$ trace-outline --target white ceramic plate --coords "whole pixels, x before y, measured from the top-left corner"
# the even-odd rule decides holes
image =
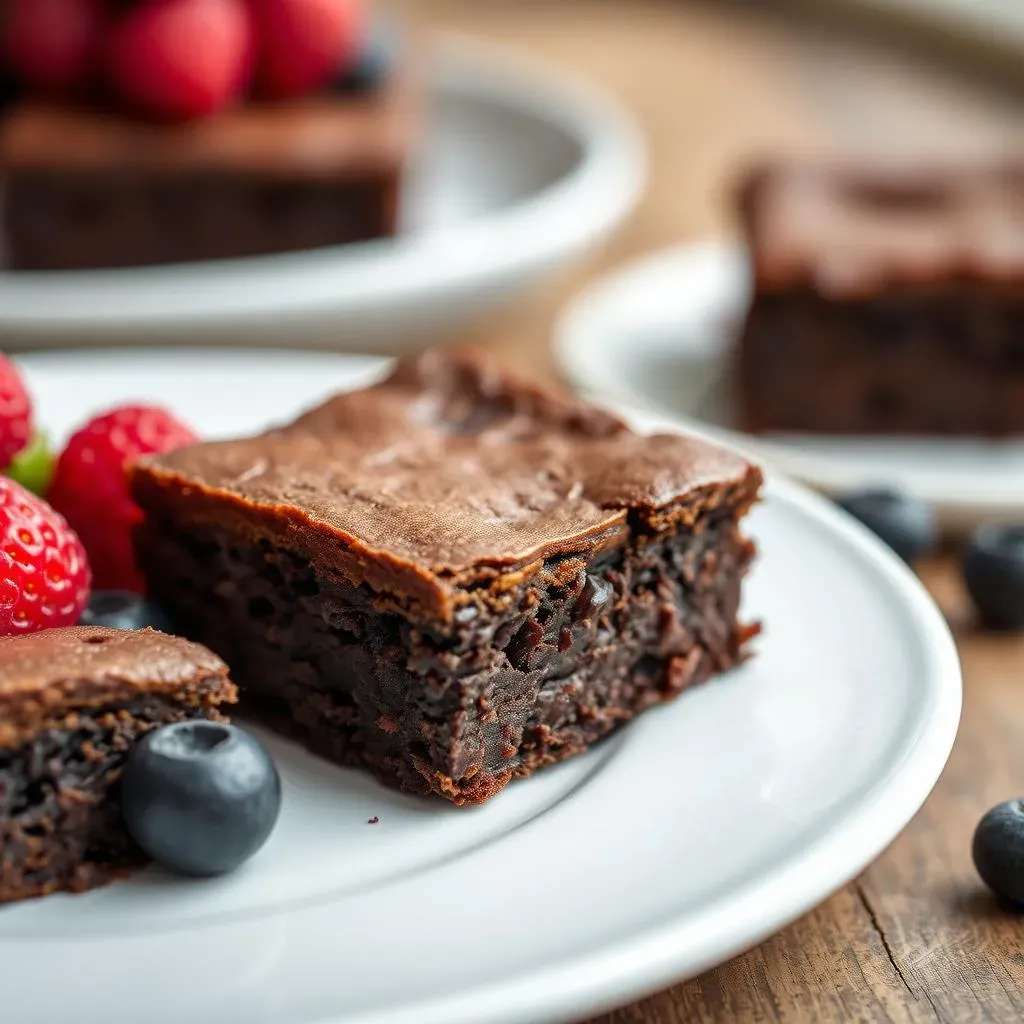
[[[857,873],[893,839],[927,796],[947,758],[958,722],[961,683],[955,648],[942,618],[915,578],[866,532],[796,486],[774,481],[750,525],[764,552],[748,586],[746,612],[767,622],[755,659],[738,671],[638,720],[587,755],[513,786],[483,808],[462,810],[393,793],[359,773],[334,768],[275,738],[269,741],[286,780],[283,818],[267,846],[237,874],[211,883],[172,879],[153,868],[134,879],[82,897],[57,896],[0,910],[0,977],[4,1023],[151,1024],[517,1024],[577,1020],[703,970],[750,946],[798,916]],[[295,413],[335,388],[371,379],[383,364],[322,354],[152,351],[126,354],[36,355],[24,361],[44,419],[64,431],[92,409],[134,397],[163,400],[212,436],[257,428]]]
[[[89,272],[0,274],[0,335],[5,347],[123,340],[209,343],[213,340],[397,350],[452,328],[482,307],[495,303],[599,243],[631,209],[644,183],[644,149],[629,119],[592,88],[500,49],[446,36],[432,51],[423,149],[409,183],[405,202],[406,230],[397,239],[260,258],[157,268]]]
[[[750,284],[746,256],[740,248],[717,244],[682,246],[643,259],[598,282],[568,306],[556,329],[556,348],[562,367],[578,388],[608,400],[623,401],[672,415],[680,424],[694,426],[730,442],[826,493],[879,484],[895,484],[932,502],[948,527],[967,527],[983,519],[1024,514],[1024,443],[983,440],[839,438],[799,436],[754,437],[738,434],[731,405],[727,361],[749,300]]]

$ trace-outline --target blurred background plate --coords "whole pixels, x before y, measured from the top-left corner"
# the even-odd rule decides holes
[[[455,326],[592,248],[616,227],[638,199],[646,173],[643,146],[629,119],[610,102],[576,81],[491,46],[445,34],[431,49],[428,103],[431,109],[422,152],[408,186],[405,232],[393,240],[249,259],[126,270],[0,274],[0,338],[5,349],[96,342],[263,342],[390,350],[413,347]]]
[[[750,284],[745,252],[738,246],[712,243],[677,247],[640,260],[592,287],[567,308],[556,331],[556,350],[561,367],[576,387],[603,400],[622,401],[672,415],[677,422],[729,442],[810,485],[829,493],[878,484],[896,485],[933,503],[946,527],[960,530],[985,519],[1013,517],[1024,513],[1024,443],[968,439],[901,439],[792,436],[752,437],[736,431],[731,407],[728,358],[748,303]]]

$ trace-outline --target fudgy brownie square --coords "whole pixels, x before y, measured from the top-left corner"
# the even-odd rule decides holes
[[[284,103],[251,103],[210,118],[179,124],[148,122],[111,111],[26,99],[13,102],[0,121],[0,182],[3,188],[3,231],[7,267],[20,271],[121,267],[260,255],[368,240],[395,234],[402,180],[416,142],[419,103],[412,73],[396,70],[381,88],[358,94],[320,94]]]
[[[1024,167],[1010,164],[962,170],[881,168],[858,170],[796,164],[760,167],[743,185],[740,207],[752,263],[754,295],[738,346],[736,384],[740,423],[749,432],[806,432],[840,435],[1004,435],[1024,432]]]
[[[220,719],[217,706],[236,701],[236,691],[221,660],[195,643],[151,630],[131,632],[91,627],[53,629],[20,637],[0,637],[0,903],[64,890],[80,892],[103,884],[145,860],[122,825],[116,783],[131,746],[152,728],[194,718]]]
[[[404,360],[382,384],[334,398],[286,427],[250,439],[195,446],[137,464],[131,472],[132,492],[147,516],[136,538],[139,557],[153,594],[187,633],[215,648],[228,662],[249,707],[294,731],[313,749],[342,764],[363,766],[409,792],[434,793],[460,804],[484,802],[514,778],[581,752],[624,721],[739,662],[754,631],[738,622],[741,584],[755,549],[740,531],[740,521],[759,493],[761,473],[739,456],[691,437],[635,435],[616,416],[509,376],[481,355],[432,353]]]

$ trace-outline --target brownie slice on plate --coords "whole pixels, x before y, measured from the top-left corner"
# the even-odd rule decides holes
[[[484,802],[514,778],[578,753],[634,715],[739,662],[752,631],[737,622],[741,585],[754,551],[738,524],[759,493],[761,474],[739,456],[691,437],[637,435],[615,416],[507,375],[483,356],[433,352],[401,362],[387,380],[365,390],[340,395],[286,427],[250,439],[201,445],[141,462],[132,472],[132,492],[147,514],[136,545],[154,595],[186,630],[225,656],[249,704],[299,734],[310,747],[343,764],[360,765],[409,792],[437,794],[457,803]]]
[[[74,627],[0,639],[0,903],[62,890],[83,891],[98,886],[144,860],[121,824],[116,784],[131,745],[153,727],[200,717],[219,719],[217,706],[237,699],[224,662],[200,645],[151,630],[128,632],[92,627]]]
[[[741,209],[753,265],[754,297],[739,344],[737,389],[740,423],[750,432],[803,432],[842,435],[1004,435],[1024,432],[1024,166],[1004,165],[955,170],[937,168],[841,170],[803,164],[762,167],[748,179],[742,192]]]

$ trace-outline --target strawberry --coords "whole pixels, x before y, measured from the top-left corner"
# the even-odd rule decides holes
[[[25,84],[47,91],[68,91],[82,85],[92,72],[104,21],[103,0],[13,0],[3,24],[3,51],[12,70]]]
[[[363,0],[248,0],[254,15],[258,40],[257,80],[261,93],[271,98],[283,99],[303,95],[326,85],[344,68],[354,63],[361,49],[367,25]]]
[[[143,516],[129,495],[125,471],[126,463],[144,455],[165,452],[194,442],[198,439],[191,430],[163,409],[145,406],[125,406],[92,419],[72,436],[59,459],[47,497],[79,534],[89,555],[97,589],[144,592],[145,585],[135,563],[132,532]]]
[[[30,399],[17,367],[8,359],[0,353],[0,471],[8,469],[17,454],[23,450],[28,443],[32,433],[32,413]]]
[[[168,120],[186,120],[209,116],[231,105],[244,91],[251,67],[254,44],[251,19],[244,0],[148,0],[119,17],[111,27],[106,49],[106,66],[110,78],[126,103],[151,116]]]
[[[75,625],[90,598],[90,570],[83,544],[64,519],[41,499],[31,494],[14,481],[0,477],[0,635],[18,635],[48,628]]]

